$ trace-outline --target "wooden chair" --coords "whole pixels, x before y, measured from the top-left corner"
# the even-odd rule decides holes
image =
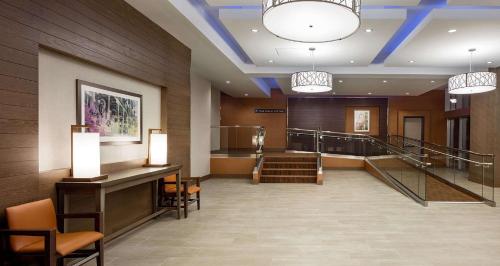
[[[26,256],[39,258],[43,258],[43,265],[49,266],[60,265],[64,264],[63,258],[85,258],[74,265],[80,265],[96,258],[98,266],[103,266],[103,239],[104,235],[101,232],[102,224],[102,213],[92,213],[66,214],[56,215],[53,203],[51,199],[42,200],[7,208],[6,213],[8,229],[0,231],[1,238],[7,242],[10,247],[9,252],[2,252],[0,260],[0,265],[4,265],[5,259],[3,256],[17,260]],[[64,219],[80,219],[82,218],[89,218],[94,220],[94,231],[90,231],[72,232],[66,233],[64,229]],[[93,248],[83,249],[93,244]],[[15,261],[13,265],[19,265]]]
[[[186,219],[188,216],[188,206],[196,202],[197,204],[197,209],[200,210],[201,200],[200,195],[201,189],[199,176],[194,178],[183,178],[181,181],[181,194],[183,205],[180,207],[184,208],[184,215]],[[164,201],[170,204],[172,207],[176,201],[176,176],[174,175],[163,178],[163,191]],[[196,193],[196,198],[192,200],[191,196]],[[191,183],[195,180],[195,184]]]

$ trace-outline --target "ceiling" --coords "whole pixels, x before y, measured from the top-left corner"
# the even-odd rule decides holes
[[[344,40],[329,43],[315,44],[298,43],[281,39],[268,32],[261,23],[261,0],[125,0],[130,4],[182,42],[192,50],[192,70],[212,81],[213,86],[234,97],[269,97],[271,88],[281,88],[285,94],[292,94],[289,82],[290,73],[310,69],[313,63],[320,69],[334,74],[334,95],[367,96],[418,95],[445,85],[449,76],[468,70],[469,48],[476,48],[473,61],[475,69],[482,70],[500,65],[500,0],[362,0],[361,27],[354,35]],[[309,52],[310,47],[316,47],[314,55]],[[449,33],[452,28],[457,31]]]

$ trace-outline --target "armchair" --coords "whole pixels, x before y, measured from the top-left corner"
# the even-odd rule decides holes
[[[43,260],[43,265],[50,266],[59,265],[63,265],[63,258],[84,258],[75,265],[80,265],[95,258],[98,266],[103,266],[103,239],[104,235],[101,233],[102,223],[102,213],[92,213],[64,214],[56,215],[52,200],[48,199],[37,201],[12,207],[6,209],[7,223],[9,229],[4,230],[0,230],[0,237],[7,242],[10,247],[9,252],[5,252],[0,259],[1,266],[6,258],[18,259],[20,257],[34,257]],[[65,232],[64,227],[64,219],[77,219],[88,218],[94,220],[94,231],[69,232]],[[85,248],[93,244],[94,248]]]

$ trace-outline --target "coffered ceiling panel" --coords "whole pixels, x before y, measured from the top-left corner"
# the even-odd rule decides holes
[[[448,5],[458,5],[465,6],[469,5],[484,6],[498,6],[500,5],[500,1],[498,0],[448,0]]]
[[[486,10],[436,10],[432,15],[432,19],[408,42],[392,54],[385,63],[386,66],[401,66],[464,67],[468,66],[469,62],[469,48],[475,48],[478,50],[474,53],[473,64],[478,68],[484,68],[500,66],[500,49],[498,49],[500,42],[500,14],[498,11]],[[415,63],[409,63],[412,59]]]
[[[416,76],[412,77],[395,75],[391,76],[371,75],[336,75],[334,78],[334,88],[332,92],[321,94],[307,94],[312,96],[317,95],[324,95],[349,96],[355,95],[360,96],[374,97],[381,96],[417,96],[429,91],[443,86],[447,84],[447,76]],[[299,94],[292,91],[290,87],[290,78],[281,78],[277,80],[286,94]]]
[[[407,6],[413,6],[418,4],[420,0],[363,0],[361,5],[389,5],[394,6],[392,5]],[[260,5],[262,4],[262,0],[206,0],[207,3],[213,6],[217,6],[238,5]]]
[[[377,54],[400,26],[404,20],[406,13],[399,11],[395,11],[403,14],[396,16],[393,14],[386,19],[379,19],[363,18],[360,30],[352,36],[344,40],[327,43],[313,44],[293,42],[281,39],[266,30],[262,24],[259,11],[253,10],[232,10],[221,11],[220,18],[224,25],[246,53],[257,66],[310,66],[314,62],[308,49],[311,47],[317,48],[313,58],[318,66],[364,66],[369,65]],[[371,29],[373,32],[367,33],[365,29]]]

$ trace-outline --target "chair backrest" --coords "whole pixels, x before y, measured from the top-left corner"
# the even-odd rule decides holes
[[[56,215],[53,203],[51,199],[46,199],[37,201],[24,204],[7,208],[6,213],[7,221],[9,229],[16,230],[50,229],[56,229],[57,226]],[[15,252],[26,246],[43,239],[43,237],[19,236],[12,236],[10,239],[10,244],[13,251]]]
[[[176,182],[176,176],[175,174],[173,175],[169,175],[171,176],[164,177],[164,182]],[[175,191],[176,189],[176,185],[174,184],[166,184],[165,186],[165,190],[168,191]]]

